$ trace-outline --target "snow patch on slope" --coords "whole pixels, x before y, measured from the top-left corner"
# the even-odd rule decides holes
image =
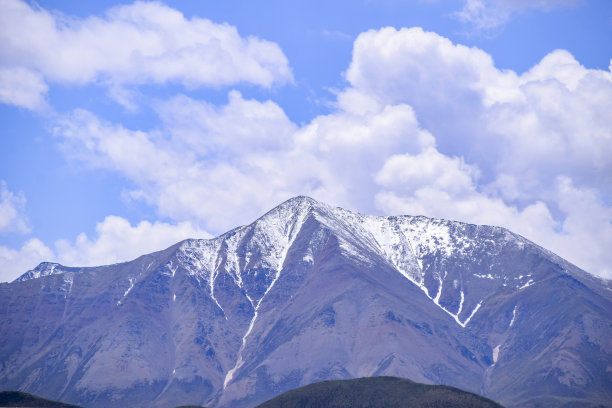
[[[513,310],[513,313],[512,318],[510,322],[508,327],[510,328],[511,327],[514,325],[516,319],[516,315],[517,307],[516,305]]]
[[[466,327],[469,322],[479,309],[482,305],[483,301],[480,301],[472,311],[468,318],[461,324],[461,323],[459,324],[463,327]],[[458,322],[458,319],[457,320]]]
[[[224,380],[224,390],[233,378],[235,373],[244,364],[243,354],[249,336],[253,329],[259,313],[259,309],[264,299],[277,282],[280,276],[289,250],[302,227],[308,212],[306,211],[298,211],[295,215],[294,222],[288,223],[284,222],[277,216],[282,214],[272,214],[271,218],[271,222],[265,219],[261,219],[264,229],[260,231],[271,233],[272,237],[268,237],[264,236],[263,238],[272,238],[275,244],[280,244],[281,251],[273,251],[277,257],[272,259],[276,261],[276,272],[274,278],[260,299],[255,303],[253,299],[247,294],[246,295],[254,309],[254,313],[247,330],[242,338],[242,343],[237,355],[237,359],[233,368],[228,371]],[[271,226],[271,229],[264,228]]]
[[[536,282],[532,279],[529,279],[526,283],[519,287],[518,286],[518,290],[521,290],[526,288],[534,284]]]
[[[35,268],[26,272],[15,280],[20,282],[25,281],[32,279],[36,279],[41,277],[59,274],[65,273],[66,272],[60,264],[48,262],[41,263]]]
[[[497,363],[499,355],[501,345],[497,345],[493,350],[492,356],[493,358],[493,365],[495,365]]]
[[[454,254],[463,254],[476,244],[464,237],[458,237],[451,233],[452,222],[421,217],[412,217],[408,216],[394,217],[365,215],[351,212],[340,208],[332,208],[325,205],[325,216],[320,220],[342,236],[341,247],[351,249],[350,254],[359,257],[361,250],[367,249],[380,255],[388,264],[421,289],[430,300],[455,320],[460,326],[465,327],[482,304],[482,299],[465,321],[460,321],[459,316],[463,310],[465,299],[465,293],[458,282],[454,282],[455,289],[460,289],[461,297],[459,309],[456,313],[451,312],[440,304],[446,274],[442,276],[435,277],[438,282],[438,289],[436,294],[433,298],[425,285],[424,259],[436,256],[448,257]]]
[[[129,286],[124,293],[122,297],[116,304],[118,306],[122,304],[122,302],[128,295],[134,287],[134,285],[135,279],[131,278],[128,279],[129,283]]]

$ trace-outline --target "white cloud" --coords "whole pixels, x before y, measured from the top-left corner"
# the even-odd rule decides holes
[[[186,18],[178,11],[160,3],[139,2],[110,9],[103,17],[73,18],[53,13],[18,0],[3,0],[0,4],[0,65],[6,72],[0,83],[0,101],[27,107],[38,106],[47,89],[43,80],[68,84],[105,83],[111,86],[111,94],[123,104],[132,105],[133,101],[125,99],[129,92],[121,89],[125,85],[178,83],[190,88],[205,86],[215,87],[245,82],[267,87],[292,81],[292,74],[287,59],[277,44],[254,37],[241,37],[234,26],[227,24],[217,24],[201,17]],[[27,91],[27,95],[19,97],[14,96],[16,91]],[[16,80],[25,78],[28,83],[19,85]]]
[[[579,183],[586,183],[589,187],[604,188],[609,195],[612,182],[612,162],[606,159],[612,155],[612,117],[608,114],[612,109],[612,73],[608,71],[585,69],[566,51],[553,51],[531,70],[521,75],[511,71],[496,69],[490,56],[481,50],[454,44],[444,37],[415,28],[398,30],[387,28],[360,34],[355,44],[353,59],[346,75],[351,84],[350,91],[368,94],[382,105],[403,103],[412,105],[421,124],[434,134],[440,151],[448,155],[464,155],[477,163],[488,181],[500,173],[512,174],[533,193],[552,184],[558,175],[566,174]]]
[[[23,68],[0,68],[0,102],[26,108],[32,110],[38,110],[46,107],[45,98],[48,88],[43,78],[39,73]]]
[[[24,243],[20,249],[16,250],[0,245],[0,282],[8,282],[12,281],[27,271],[33,268],[39,263],[43,261],[53,260],[55,256],[51,250],[39,239],[33,238]]]
[[[461,158],[451,158],[440,153],[432,146],[415,155],[404,154],[391,156],[376,175],[375,180],[386,189],[397,192],[411,192],[426,188],[436,188],[456,194],[473,191],[473,181],[478,175],[478,169],[467,165]]]
[[[350,206],[365,199],[375,186],[373,176],[388,157],[397,151],[416,152],[435,143],[432,135],[419,129],[413,110],[407,105],[388,106],[378,111],[362,115],[341,111],[331,115],[319,117],[299,130],[275,103],[244,99],[238,92],[230,92],[227,105],[218,107],[182,96],[157,105],[164,124],[163,128],[147,132],[132,131],[100,120],[89,112],[77,111],[59,124],[56,134],[70,157],[77,158],[87,165],[118,171],[136,183],[138,189],[130,193],[132,197],[143,199],[159,209],[160,214],[176,220],[189,220],[203,223],[208,229],[221,232],[238,224],[252,221],[264,211],[293,195],[310,194],[324,200]]]
[[[236,91],[231,91],[228,96],[228,103],[220,107],[183,96],[179,96],[157,104],[158,112],[164,122],[166,130],[172,135],[174,145],[179,144],[183,147],[203,156],[229,156],[258,150],[263,151],[286,150],[292,143],[291,137],[297,127],[290,122],[282,109],[272,101],[261,102],[245,99]]]
[[[298,128],[275,103],[244,99],[238,92],[230,92],[227,104],[219,106],[181,96],[156,104],[163,125],[147,132],[130,130],[104,121],[89,112],[77,111],[60,122],[56,132],[68,155],[89,165],[122,173],[138,186],[130,195],[157,207],[160,214],[178,221],[191,221],[217,233],[251,220],[291,195],[307,194],[324,201],[367,212],[412,213],[508,227],[594,273],[608,276],[612,255],[600,249],[612,247],[609,199],[612,195],[612,116],[612,73],[584,68],[566,51],[553,51],[527,73],[499,70],[485,51],[454,44],[444,37],[417,28],[398,30],[388,28],[361,34],[355,42],[353,58],[345,75],[350,85],[339,93],[335,111]],[[586,237],[590,225],[600,225],[589,241]],[[582,205],[569,205],[580,197]],[[579,243],[592,242],[587,248]]]
[[[397,30],[391,27],[387,27],[380,30],[373,30],[360,34],[354,44],[352,60],[345,76],[353,87],[385,104],[393,103],[429,96],[421,102],[433,106],[455,104],[463,102],[473,103],[473,98],[477,97],[484,90],[481,84],[491,82],[491,77],[496,77],[501,74],[495,69],[491,56],[479,49],[454,44],[449,40],[434,33],[424,31],[419,27]]]
[[[161,222],[151,223],[147,221],[142,221],[133,227],[126,219],[116,216],[107,216],[104,220],[96,225],[96,236],[92,239],[82,232],[73,243],[67,240],[61,240],[55,243],[57,258],[63,265],[91,266],[115,263],[130,260],[142,255],[163,249],[180,241],[189,238],[209,238],[211,235],[187,222],[183,222],[175,225]]]
[[[16,194],[7,189],[6,181],[0,180],[0,233],[5,232],[13,232],[26,233],[30,231],[30,230],[25,212],[26,199],[22,191]]]
[[[339,111],[329,115],[317,117],[309,124],[299,130],[295,137],[295,146],[292,152],[294,159],[287,163],[287,168],[292,168],[296,162],[302,162],[301,167],[295,167],[296,171],[288,174],[296,189],[319,199],[350,208],[372,211],[372,195],[376,188],[374,177],[388,157],[398,152],[415,153],[435,144],[433,136],[420,128],[411,106],[400,104],[386,107],[364,114],[355,114],[351,112]]]
[[[117,216],[107,216],[104,220],[96,225],[96,235],[91,238],[82,232],[73,242],[66,239],[58,240],[52,249],[36,238],[30,239],[19,249],[11,249],[0,245],[0,281],[11,281],[43,261],[49,261],[58,262],[67,266],[90,266],[103,265],[132,260],[141,255],[164,249],[182,240],[189,238],[209,238],[211,235],[187,222],[172,224],[160,222],[151,223],[147,221],[142,221],[133,227],[128,220]]]
[[[81,159],[86,165],[114,170],[126,175],[137,184],[138,190],[130,192],[132,197],[142,199],[158,207],[161,214],[177,220],[204,221],[210,229],[231,228],[236,220],[249,221],[258,215],[261,208],[270,207],[288,196],[283,181],[267,183],[275,178],[269,172],[278,172],[278,164],[273,163],[275,155],[287,151],[296,128],[276,104],[244,99],[238,92],[231,92],[228,104],[220,108],[182,96],[160,104],[158,108],[166,124],[165,128],[148,132],[133,131],[100,120],[88,111],[78,111],[58,124],[56,133],[70,157]]]
[[[530,10],[536,10],[549,11],[553,9],[564,7],[577,3],[582,0],[463,0],[464,5],[461,11],[454,14],[459,20],[469,24],[478,30],[488,30],[496,28],[508,22],[512,16]]]
[[[571,91],[576,91],[580,82],[588,75],[588,70],[577,61],[572,54],[565,50],[558,49],[545,56],[538,64],[531,68],[528,72],[521,76],[521,81],[523,84],[531,82],[537,82],[556,81],[562,84]]]
[[[559,177],[556,184],[558,198],[557,202],[563,212],[568,215],[564,219],[561,232],[550,237],[541,237],[547,240],[546,244],[553,248],[561,254],[565,254],[569,260],[581,266],[588,271],[593,272],[612,280],[612,257],[609,249],[612,242],[612,206],[603,204],[599,198],[597,192],[591,189],[576,187],[571,179],[567,177]]]

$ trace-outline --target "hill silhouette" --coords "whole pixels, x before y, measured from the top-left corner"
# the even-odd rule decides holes
[[[0,408],[5,407],[26,407],[37,408],[41,407],[50,408],[82,408],[78,406],[46,399],[30,394],[18,391],[2,391],[0,394]]]
[[[317,407],[338,408],[437,408],[501,408],[500,404],[481,396],[448,386],[438,385],[427,385],[396,377],[372,377],[347,380],[324,381],[312,384],[286,392],[256,407],[257,408],[313,408]]]

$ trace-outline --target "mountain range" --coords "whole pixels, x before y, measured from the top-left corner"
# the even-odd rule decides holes
[[[326,205],[307,197],[295,197],[276,207],[251,224],[234,229],[214,239],[190,239],[129,262],[97,267],[71,267],[44,262],[13,282],[0,284],[0,389],[15,389],[91,408],[116,406],[163,407],[190,404],[214,407],[251,407],[291,389],[318,381],[362,377],[397,376],[428,384],[446,384],[480,394],[510,407],[563,406],[612,406],[612,282],[592,276],[547,250],[505,229],[416,216],[369,216]]]

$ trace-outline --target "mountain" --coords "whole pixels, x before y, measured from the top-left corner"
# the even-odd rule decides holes
[[[550,252],[503,228],[408,216],[370,216],[335,208],[303,196],[284,202],[248,226],[239,227],[211,240],[190,239],[126,263],[98,267],[72,268],[46,262],[11,283],[0,284],[0,389],[17,389],[92,408],[116,406],[163,407],[189,404],[216,407],[251,407],[291,389],[318,381],[378,376],[397,376],[428,384],[445,384],[481,394],[508,406],[612,406],[612,282],[593,277]]]
[[[399,408],[503,408],[502,406],[486,398],[451,387],[440,385],[426,385],[395,377],[371,377],[346,380],[324,381],[295,389],[282,394],[256,407],[257,408],[300,408],[315,407],[338,408],[386,408],[390,407]]]

